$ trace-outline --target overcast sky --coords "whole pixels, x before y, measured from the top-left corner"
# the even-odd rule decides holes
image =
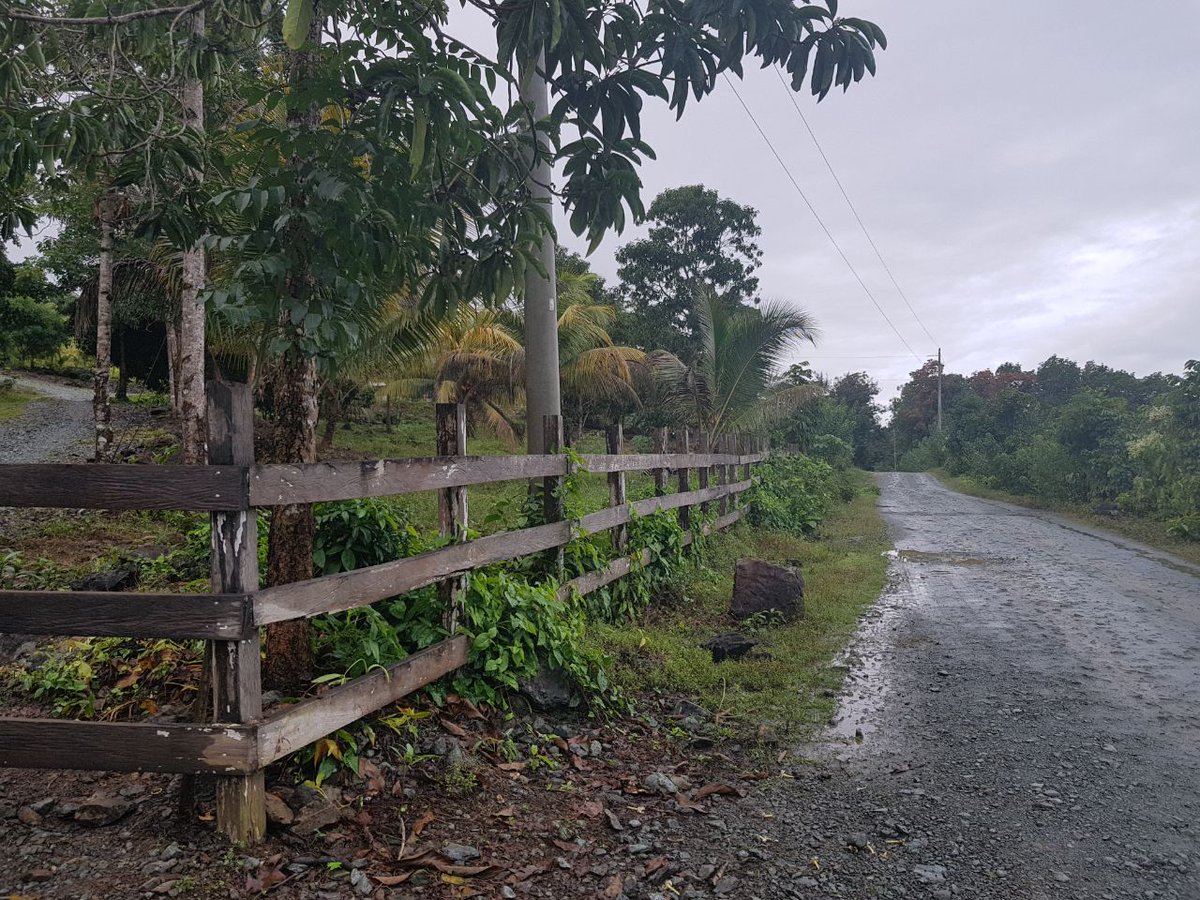
[[[944,352],[948,370],[966,373],[1012,360],[1032,367],[1054,352],[1082,362],[1092,359],[1144,374],[1157,370],[1179,372],[1187,359],[1200,357],[1200,56],[1193,47],[1200,32],[1200,2],[1165,0],[1149,4],[1064,0],[1023,6],[957,0],[842,0],[840,13],[870,18],[886,30],[890,48],[879,55],[879,75],[817,104],[807,94],[796,98],[907,297]],[[646,119],[646,137],[659,154],[642,169],[647,201],[666,187],[700,182],[760,211],[764,257],[760,275],[764,294],[801,304],[818,318],[824,335],[818,347],[799,355],[829,374],[864,369],[880,380],[885,401],[917,364],[842,262],[729,89],[724,86],[677,121],[657,107]],[[883,271],[828,174],[774,72],[754,70],[737,88],[880,303],[918,355],[936,352]],[[612,277],[615,250],[637,231],[608,239],[593,256],[593,267]]]

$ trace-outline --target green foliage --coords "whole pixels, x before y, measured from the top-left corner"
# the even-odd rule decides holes
[[[1194,542],[1200,542],[1200,513],[1175,517],[1167,521],[1166,528],[1168,534],[1179,539]]]
[[[1188,530],[1189,517],[1200,513],[1200,362],[1188,361],[1181,376],[1150,375],[1142,378],[1092,362],[1083,366],[1053,355],[1032,372],[1010,363],[966,377],[946,375],[944,433],[930,429],[936,415],[936,363],[916,371],[894,406],[893,431],[903,453],[901,467],[910,470],[945,469],[950,476],[961,476],[988,489],[1076,506],[1117,503],[1124,512],[1179,524],[1161,525],[1177,535]]]
[[[59,352],[69,338],[66,317],[60,313],[52,302],[35,300],[29,296],[0,296],[0,360],[10,363],[31,363],[35,360],[53,356]]]
[[[416,530],[405,523],[390,503],[376,499],[362,499],[319,505],[314,513],[315,529],[313,560],[316,575],[330,575],[411,556],[420,541]]]
[[[622,336],[631,344],[647,350],[664,349],[690,364],[702,350],[699,315],[695,297],[702,286],[731,303],[758,303],[758,280],[754,273],[761,263],[762,253],[756,241],[762,232],[756,221],[757,211],[697,185],[668,189],[658,195],[648,210],[649,236],[628,243],[617,251],[618,272],[626,313]]]
[[[564,673],[594,704],[600,707],[618,701],[605,673],[606,659],[586,644],[586,611],[579,598],[558,599],[558,584],[550,578],[534,584],[502,570],[481,570],[471,573],[464,628],[472,640],[469,664],[454,677],[454,689],[465,696],[501,704],[503,689],[517,689],[520,679],[532,677],[545,667]]]
[[[842,476],[828,463],[800,454],[774,453],[755,471],[754,484],[749,493],[750,507],[749,520],[752,524],[772,530],[796,534],[805,534],[814,531],[842,495]]]
[[[80,638],[58,642],[26,661],[23,667],[10,672],[10,682],[33,698],[51,704],[55,716],[86,719],[101,718],[110,720],[157,712],[159,696],[178,694],[181,686],[180,666],[193,665],[199,658],[199,642],[183,643],[166,640],[142,641],[125,638]]]
[[[684,531],[678,522],[677,510],[660,510],[645,516],[633,515],[628,526],[627,554],[632,560],[629,574],[586,596],[590,619],[611,623],[634,621],[644,610],[654,595],[679,576],[687,565],[683,543]],[[649,559],[643,562],[642,555],[649,553]]]

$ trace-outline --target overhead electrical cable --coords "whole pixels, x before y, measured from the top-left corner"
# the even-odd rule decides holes
[[[775,66],[775,71],[793,106],[844,199],[872,249],[904,303],[927,337],[935,345],[939,345],[913,306],[887,263],[852,201],[796,100],[795,93],[789,87],[780,70]]]
[[[813,205],[810,201],[787,165],[727,75],[724,78],[747,115],[819,225],[845,264],[849,269],[871,302],[904,346],[914,358],[920,362],[924,362],[924,358],[915,351],[896,326],[875,297]]]

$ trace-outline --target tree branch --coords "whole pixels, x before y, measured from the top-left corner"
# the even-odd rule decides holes
[[[90,17],[54,17],[14,10],[9,7],[4,7],[4,14],[11,18],[47,25],[78,26],[120,25],[136,21],[168,15],[175,16],[188,14],[206,7],[213,0],[197,0],[187,5],[139,10],[120,14]]]

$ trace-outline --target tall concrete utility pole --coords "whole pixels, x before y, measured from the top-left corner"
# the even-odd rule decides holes
[[[525,329],[527,453],[542,454],[546,446],[543,432],[544,416],[561,416],[561,408],[555,262],[555,241],[550,233],[543,237],[538,256],[545,270],[545,276],[531,267],[526,272],[524,304]],[[549,95],[547,81],[538,73],[541,63],[540,57],[536,64],[529,64],[522,73],[520,83],[520,99],[529,106],[535,120],[540,121],[549,114]],[[548,214],[553,210],[552,167],[544,157],[532,164],[527,184],[534,201],[546,203]],[[544,149],[548,145],[540,138],[539,145]]]
[[[939,346],[938,351],[937,399],[937,427],[939,434],[942,430],[943,426],[942,380],[943,372],[942,354]]]

